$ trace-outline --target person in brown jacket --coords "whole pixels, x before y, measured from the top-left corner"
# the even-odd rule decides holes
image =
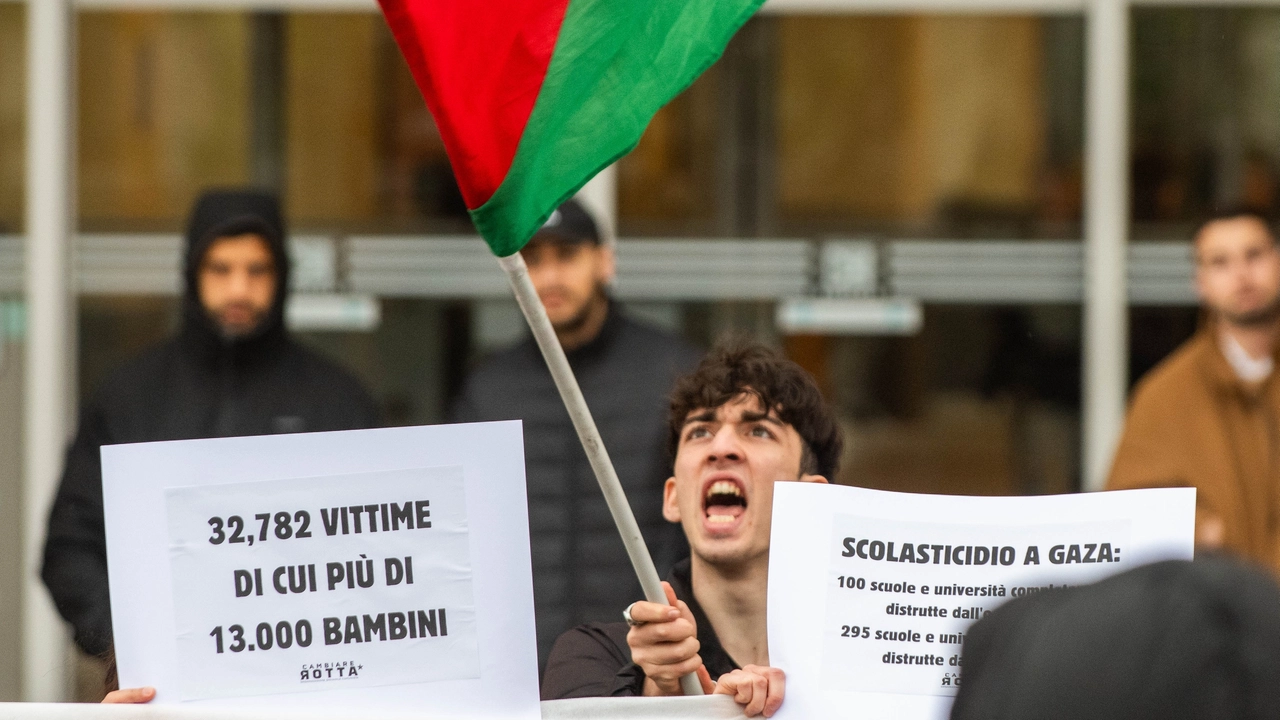
[[[1201,226],[1194,239],[1196,289],[1205,309],[1205,321],[1198,333],[1155,368],[1137,385],[1108,483],[1108,489],[1189,486],[1197,488],[1197,545],[1202,548],[1223,548],[1280,571],[1280,379],[1274,371],[1280,335],[1280,246],[1265,216],[1242,209],[1218,215]]]

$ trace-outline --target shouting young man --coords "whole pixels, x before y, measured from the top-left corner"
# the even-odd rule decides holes
[[[771,716],[783,702],[784,672],[769,665],[766,607],[773,491],[776,481],[826,482],[836,471],[843,446],[838,426],[812,378],[798,366],[759,344],[729,343],[713,349],[693,374],[680,380],[672,395],[668,417],[668,440],[675,454],[674,469],[663,490],[663,516],[681,526],[691,549],[690,557],[677,565],[664,585],[672,606],[637,601],[625,610],[626,623],[595,623],[579,626],[562,635],[551,652],[542,686],[543,699],[598,696],[680,695],[679,677],[696,671],[706,691],[733,695],[747,714]]]

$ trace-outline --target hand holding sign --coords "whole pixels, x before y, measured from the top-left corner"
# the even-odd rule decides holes
[[[773,716],[783,703],[785,687],[785,674],[777,668],[753,665],[748,665],[742,668],[723,675],[718,680],[714,689],[714,694],[732,695],[739,705],[743,706],[744,714],[749,717],[761,715],[767,718]]]
[[[100,703],[104,704],[145,704],[154,699],[156,692],[155,688],[149,687],[143,687],[141,688],[134,688],[120,689],[109,692]]]

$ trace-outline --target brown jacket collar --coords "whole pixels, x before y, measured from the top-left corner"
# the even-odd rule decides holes
[[[1252,383],[1241,380],[1222,352],[1220,331],[1218,322],[1211,319],[1202,324],[1192,341],[1200,366],[1215,389],[1226,394],[1239,396],[1243,399],[1253,400],[1265,394],[1270,385],[1275,382],[1276,372],[1259,382]],[[1272,351],[1276,367],[1280,370],[1280,346]]]

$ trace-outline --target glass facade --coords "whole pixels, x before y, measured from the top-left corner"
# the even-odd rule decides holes
[[[821,236],[835,234],[949,238],[1079,238],[1082,104],[1083,22],[1079,18],[980,16],[828,16],[760,17],[747,24],[716,67],[656,118],[636,151],[619,163],[619,225],[623,235]]]
[[[241,184],[251,181],[249,23],[245,14],[232,13],[92,12],[78,14],[78,166],[80,228],[85,231],[176,231],[202,187]]]
[[[316,232],[470,232],[470,226],[446,158],[440,137],[381,18],[372,13],[150,12],[80,12],[79,35],[80,101],[80,222],[83,230],[175,230],[201,187],[249,183],[281,192],[293,229]]]
[[[1280,204],[1280,120],[1274,109],[1280,96],[1280,10],[1213,8],[1142,9],[1134,10],[1132,146],[1135,237],[1187,236],[1195,219],[1215,205],[1244,203],[1276,210]]]
[[[636,150],[618,164],[619,231],[623,237],[810,237],[864,235],[953,239],[1080,238],[1084,24],[1080,17],[856,15],[852,16],[763,16],[748,23],[716,65],[656,117]],[[250,182],[282,191],[295,228],[314,231],[446,233],[470,231],[438,134],[380,18],[371,13],[80,11],[78,15],[80,215],[83,230],[176,228],[199,187]],[[1271,110],[1280,91],[1280,10],[1139,7],[1133,11],[1132,133],[1135,238],[1173,238],[1212,203],[1245,202],[1272,207],[1280,203],[1280,122]],[[21,5],[0,3],[0,224],[16,228],[21,216],[23,37]]]
[[[1080,16],[890,15],[762,16],[749,22],[716,65],[656,116],[636,150],[617,165],[618,233],[624,238],[951,240],[962,242],[1080,239],[1082,198],[1084,23]],[[178,232],[195,196],[206,186],[253,184],[280,191],[293,232],[344,238],[353,235],[443,235],[472,233],[438,133],[381,19],[373,13],[83,10],[77,16],[79,228],[86,233]],[[775,325],[772,301],[639,299],[628,310],[705,345],[730,328],[779,345],[818,377],[845,421],[851,442],[842,481],[896,489],[986,493],[1063,491],[1080,483],[1080,306],[1036,302],[977,304],[959,297],[927,304],[922,332],[910,337],[787,336]],[[1186,240],[1197,216],[1216,204],[1242,202],[1277,209],[1280,195],[1280,10],[1142,7],[1133,11],[1132,132],[1133,237],[1137,240]],[[509,300],[381,296],[382,322],[371,332],[304,332],[303,340],[350,365],[374,391],[390,424],[439,422],[472,362],[522,331]],[[80,392],[89,393],[113,365],[175,328],[176,298],[140,293],[83,295],[79,304]],[[0,236],[22,231],[24,33],[22,4],[0,3]],[[1136,379],[1196,329],[1198,311],[1185,306],[1135,306],[1131,312],[1131,370]]]
[[[656,117],[636,150],[618,164],[619,235],[687,238],[838,237],[981,239],[1076,238],[1079,233],[1080,199],[1082,22],[1077,17],[758,17],[735,38],[722,60]],[[281,191],[294,232],[439,234],[471,231],[437,132],[380,18],[368,13],[139,12],[81,12],[80,57],[80,126],[81,228],[94,231],[178,230],[193,196],[208,185],[254,183]],[[678,301],[636,304],[635,312],[662,322],[705,347],[727,330],[745,331],[777,344],[818,376],[842,414],[851,442],[843,482],[951,492],[1043,492],[1070,489],[1078,483],[1079,319],[1073,308],[930,305],[924,331],[911,338],[786,337],[774,326],[772,302]],[[304,340],[344,361],[374,390],[390,423],[440,422],[470,363],[520,330],[510,303],[382,298],[383,322],[371,333],[305,333]],[[176,317],[173,300],[86,296],[81,303],[81,389],[87,393],[110,366],[171,329]]]

